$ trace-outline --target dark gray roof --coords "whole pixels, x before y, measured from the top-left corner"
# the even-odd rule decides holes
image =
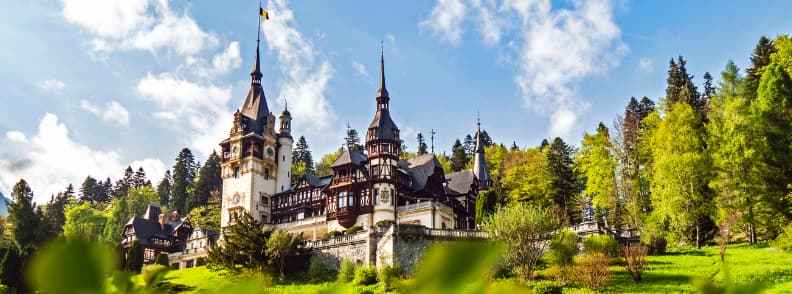
[[[268,108],[265,95],[261,83],[261,77],[259,55],[259,48],[257,43],[256,54],[254,64],[254,68],[251,74],[252,79],[251,86],[243,105],[241,112],[246,119],[242,120],[246,127],[245,131],[251,131],[257,133],[261,133],[267,123],[267,118],[270,112]]]
[[[436,169],[442,167],[433,154],[426,154],[418,156],[405,160],[399,161],[399,167],[405,170],[412,177],[412,190],[417,191],[422,190],[426,184],[429,177],[433,175]]]
[[[446,188],[446,194],[453,196],[467,194],[471,190],[471,186],[473,185],[475,180],[475,176],[472,170],[465,170],[457,172],[446,175],[446,179],[447,183]]]
[[[131,225],[133,227],[135,235],[137,239],[141,245],[154,245],[150,243],[151,237],[157,236],[161,238],[170,240],[172,238],[170,235],[173,231],[173,229],[167,222],[164,226],[164,230],[160,227],[158,221],[154,221],[146,219],[139,217],[132,217],[127,224],[127,226]]]
[[[143,218],[154,221],[158,221],[158,216],[162,213],[160,207],[153,205],[149,205],[145,214]]]
[[[391,118],[388,110],[378,110],[369,126],[367,138],[371,137],[372,132],[376,139],[387,140],[399,140],[395,135],[395,131],[398,131],[398,128]]]
[[[356,150],[351,151],[347,149],[331,164],[331,167],[341,166],[342,165],[351,163],[356,166],[360,166],[361,162],[367,161],[367,157],[362,151]]]

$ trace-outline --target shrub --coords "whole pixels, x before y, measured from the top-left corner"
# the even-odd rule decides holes
[[[355,275],[355,265],[352,261],[344,259],[341,263],[339,268],[338,275],[338,281],[342,283],[348,283],[352,281],[354,279]]]
[[[205,257],[198,257],[196,260],[196,266],[203,266],[207,264],[207,261]]]
[[[313,256],[310,258],[310,262],[308,270],[308,275],[310,280],[315,283],[323,280],[325,275],[327,271],[324,264],[317,257]]]
[[[349,228],[345,231],[345,234],[353,234],[363,230],[364,229],[360,226],[353,226]]]
[[[387,292],[395,290],[396,281],[402,277],[403,273],[398,263],[393,266],[388,265],[381,267],[379,272],[378,279],[382,283],[383,291]]]
[[[562,266],[572,265],[574,260],[574,256],[578,254],[579,250],[578,243],[580,239],[577,233],[567,229],[568,230],[563,230],[557,233],[551,241],[550,245],[549,258],[551,264]]]
[[[576,281],[591,289],[596,291],[607,284],[611,277],[611,272],[608,267],[609,265],[609,257],[600,252],[594,252],[590,253],[587,253],[575,261],[575,267],[576,271],[575,276]]]
[[[324,234],[322,239],[325,240],[335,237],[337,237],[342,235],[344,234],[339,231],[336,230],[330,231]]]
[[[667,242],[663,232],[662,227],[655,219],[654,221],[654,216],[650,214],[650,217],[640,231],[640,238],[641,244],[645,245],[648,250],[648,254],[653,255],[661,255],[666,252]]]
[[[782,233],[777,237],[773,243],[773,246],[787,251],[792,251],[792,223],[785,227]]]
[[[139,243],[136,239],[131,245],[128,250],[126,262],[126,270],[135,273],[140,273],[144,262],[143,249]]]
[[[363,286],[377,284],[377,272],[376,267],[372,266],[362,266],[357,268],[354,274],[353,285],[361,285]]]
[[[562,292],[563,286],[559,283],[551,281],[539,281],[532,284],[532,293],[539,294],[561,294]]]
[[[161,253],[159,255],[158,253],[155,263],[161,265],[168,267],[169,265],[169,259],[167,254],[165,253]]]
[[[378,221],[375,225],[377,227],[386,227],[392,224],[395,224],[395,221],[385,219],[387,220],[382,220]]]
[[[642,274],[646,269],[648,265],[645,258],[647,254],[647,248],[643,246],[639,245],[637,246],[625,246],[621,248],[621,253],[625,260],[625,268],[635,282],[641,281]]]
[[[618,243],[613,237],[609,235],[604,234],[602,235],[593,235],[588,237],[583,241],[584,249],[586,253],[601,253],[609,257],[614,257],[618,256]]]

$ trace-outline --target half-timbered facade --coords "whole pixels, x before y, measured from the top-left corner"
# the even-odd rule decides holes
[[[144,250],[144,263],[153,263],[159,253],[172,253],[184,251],[186,242],[192,233],[193,229],[188,217],[180,218],[175,210],[172,214],[166,217],[158,206],[153,205],[149,205],[145,215],[141,217],[136,216],[131,218],[129,222],[125,225],[122,235],[123,239],[121,244],[125,248],[129,248],[136,239]]]

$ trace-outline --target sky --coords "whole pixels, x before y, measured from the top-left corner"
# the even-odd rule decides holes
[[[435,1],[309,1],[269,0],[262,2],[271,19],[261,23],[262,80],[270,110],[278,115],[287,101],[293,117],[293,135],[305,137],[316,159],[341,147],[347,124],[363,133],[373,116],[379,73],[379,55],[383,49],[392,115],[409,150],[415,151],[415,135],[435,130],[435,153],[449,153],[454,140],[475,132],[477,112],[482,126],[496,142],[532,148],[544,139],[558,136],[577,146],[585,131],[593,131],[600,121],[610,126],[632,96],[658,99],[663,95],[668,59],[682,54],[699,84],[704,72],[719,73],[730,59],[744,70],[757,40],[763,35],[772,37],[792,30],[789,1],[666,1],[439,0]],[[202,162],[229,135],[233,112],[241,106],[249,87],[258,30],[258,1],[156,0],[37,0],[1,2],[0,9],[6,12],[0,20],[0,192],[9,195],[14,184],[22,177],[32,186],[37,202],[45,201],[72,182],[77,188],[87,176],[118,179],[126,166],[143,167],[156,185],[181,148],[189,147]]]

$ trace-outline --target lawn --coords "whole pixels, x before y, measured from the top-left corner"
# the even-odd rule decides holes
[[[694,292],[691,277],[713,278],[719,286],[725,282],[725,272],[722,268],[717,247],[711,246],[701,250],[689,249],[679,249],[662,256],[651,256],[647,258],[651,267],[644,275],[643,282],[634,283],[622,267],[612,266],[613,278],[602,292],[613,293],[661,293]],[[726,259],[731,280],[736,285],[747,285],[757,281],[764,283],[767,293],[792,293],[792,254],[760,245],[755,246],[740,244],[731,246],[726,250]],[[170,271],[166,277],[169,282],[194,287],[192,292],[216,292],[241,282],[230,277],[222,276],[203,267]],[[310,293],[361,292],[362,288],[354,288],[334,282],[317,284],[277,285],[266,291],[272,293]],[[582,288],[566,287],[564,293],[592,293],[589,289]],[[380,292],[377,284],[366,288],[375,292]]]

